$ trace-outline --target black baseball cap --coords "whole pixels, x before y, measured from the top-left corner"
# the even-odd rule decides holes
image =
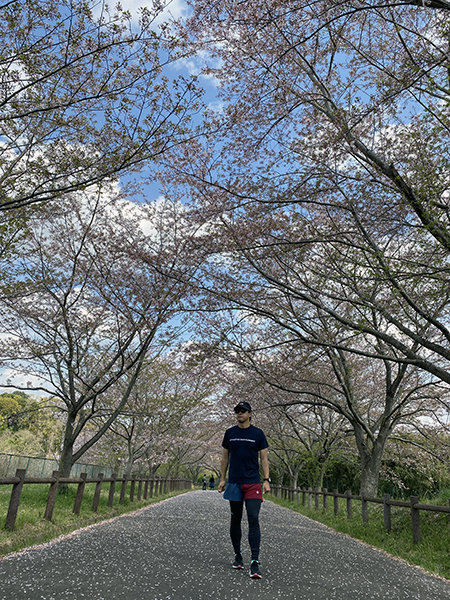
[[[252,411],[251,407],[249,403],[245,401],[241,401],[243,402],[239,402],[234,408],[234,411],[237,412],[240,410],[242,410],[250,412]]]

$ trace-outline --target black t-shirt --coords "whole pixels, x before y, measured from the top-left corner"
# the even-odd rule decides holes
[[[248,483],[260,483],[258,455],[259,451],[268,447],[268,444],[264,432],[260,429],[252,425],[247,428],[241,428],[237,426],[227,429],[224,435],[222,446],[229,450],[230,456],[228,482],[241,484]]]

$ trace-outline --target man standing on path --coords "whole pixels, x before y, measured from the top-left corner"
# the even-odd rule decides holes
[[[259,580],[261,576],[259,565],[260,537],[259,514],[262,501],[262,494],[270,491],[269,467],[267,450],[268,445],[264,432],[251,424],[251,405],[247,402],[239,402],[234,409],[237,420],[237,425],[226,430],[222,444],[221,479],[218,488],[219,493],[225,490],[224,498],[230,501],[231,517],[230,534],[235,554],[235,560],[232,566],[236,569],[240,569],[244,567],[241,549],[241,523],[243,512],[243,506],[245,502],[249,528],[248,536],[251,552],[250,577]],[[258,455],[260,459],[263,475],[263,486],[261,491]],[[225,481],[228,466],[229,470],[228,485]]]

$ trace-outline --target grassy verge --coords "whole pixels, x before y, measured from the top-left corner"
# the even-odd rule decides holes
[[[383,505],[369,504],[369,523],[363,524],[361,516],[361,502],[356,500],[352,501],[353,509],[353,518],[347,520],[345,499],[339,499],[339,510],[338,515],[334,515],[332,499],[329,498],[327,512],[320,505],[319,509],[305,507],[294,502],[275,498],[271,495],[270,500],[341,532],[381,549],[412,564],[420,566],[432,573],[450,579],[450,520],[446,514],[421,511],[420,515],[421,529],[421,543],[413,544],[412,540],[410,510],[404,508],[392,507],[392,528],[389,533],[384,529],[383,518]],[[445,506],[449,499],[440,498],[427,503]]]
[[[48,493],[48,485],[30,484],[24,486],[14,531],[10,532],[4,529],[5,520],[9,504],[11,486],[0,486],[0,557],[35,544],[44,543],[61,535],[69,533],[82,527],[126,513],[130,512],[184,492],[177,491],[138,501],[129,502],[129,488],[124,504],[119,504],[119,494],[117,490],[112,509],[107,506],[109,486],[102,488],[97,514],[91,510],[95,488],[95,484],[86,484],[81,510],[79,516],[72,513],[76,491],[76,485],[69,485],[67,493],[58,495],[51,522],[43,519]]]

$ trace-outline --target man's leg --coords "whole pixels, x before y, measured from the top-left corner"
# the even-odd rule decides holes
[[[262,502],[260,499],[246,499],[245,502],[249,527],[248,534],[248,538],[251,550],[251,560],[259,561],[260,544],[261,538],[259,520],[259,514]]]
[[[230,529],[230,535],[234,550],[236,555],[241,555],[241,540],[242,534],[241,527],[241,523],[243,511],[243,501],[230,501],[231,516]]]

